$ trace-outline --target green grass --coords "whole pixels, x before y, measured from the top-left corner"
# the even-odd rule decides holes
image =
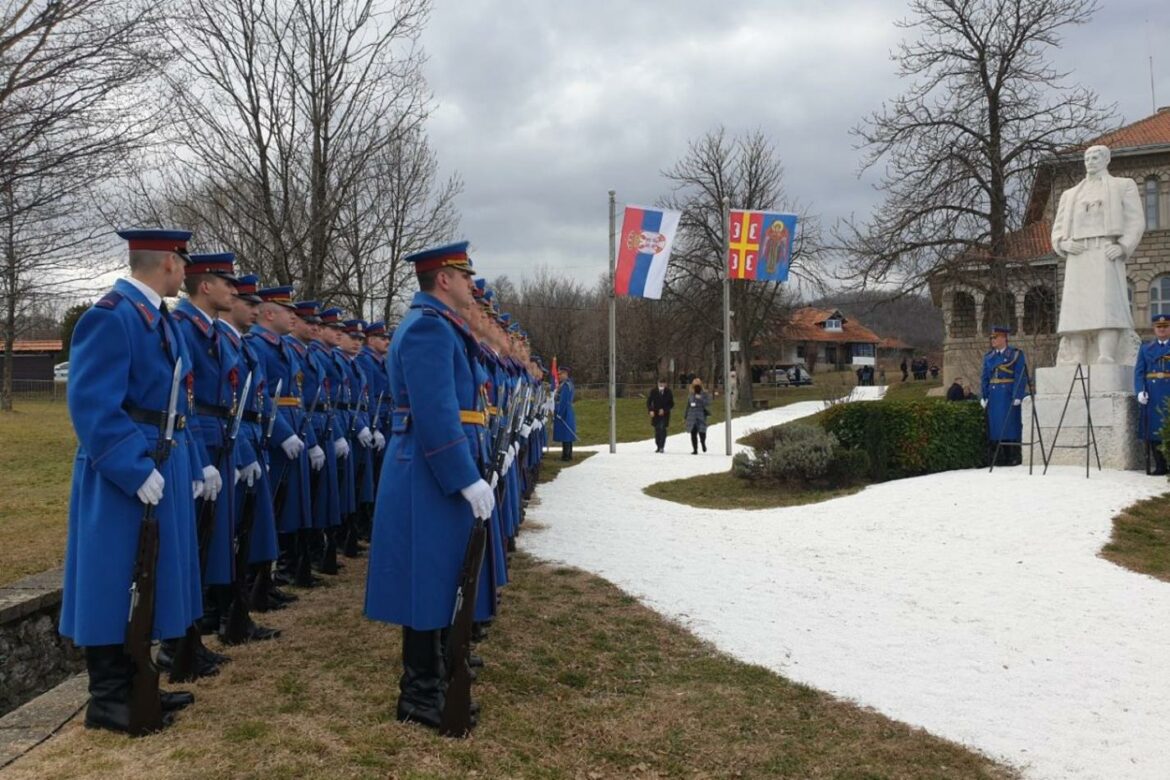
[[[1170,493],[1138,502],[1114,518],[1111,539],[1102,550],[1102,557],[1130,570],[1170,582]]]
[[[747,480],[736,478],[729,471],[655,483],[645,488],[644,492],[650,496],[691,506],[716,509],[760,509],[811,504],[858,492],[863,486],[838,489],[806,489],[757,484]]]
[[[63,562],[72,464],[77,444],[64,402],[18,401],[13,412],[0,412],[0,586],[59,565]]]
[[[927,397],[928,391],[942,387],[942,380],[927,380],[917,381],[912,379],[905,382],[898,380],[890,383],[884,398],[888,400],[919,400]],[[937,396],[944,399],[944,396]]]

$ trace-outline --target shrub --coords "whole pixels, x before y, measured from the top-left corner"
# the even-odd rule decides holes
[[[801,481],[808,482],[821,478],[828,469],[837,440],[817,426],[795,424],[777,428],[766,469],[770,477],[778,480]]]
[[[732,472],[735,477],[755,481],[812,487],[843,487],[866,481],[869,460],[865,451],[842,448],[835,438],[818,426],[801,423],[780,426],[753,434],[752,452],[740,452],[733,458]]]
[[[911,401],[876,401],[835,406],[825,412],[822,425],[847,449],[865,451],[869,461],[868,470],[870,479],[878,481],[935,472],[984,466],[987,460],[986,420],[979,405],[938,400],[915,400]]]
[[[851,449],[838,445],[833,448],[832,458],[824,478],[834,488],[851,486],[865,482],[869,478],[870,462],[868,454],[865,450],[857,449]]]

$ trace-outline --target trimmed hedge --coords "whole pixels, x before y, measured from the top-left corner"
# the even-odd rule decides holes
[[[984,414],[978,403],[930,399],[909,401],[878,401],[859,403],[838,404],[826,410],[821,423],[846,448],[864,451],[869,459],[869,476],[874,482],[937,472],[986,466],[988,447]]]

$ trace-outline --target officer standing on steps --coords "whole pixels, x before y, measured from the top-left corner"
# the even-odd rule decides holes
[[[374,533],[370,549],[365,611],[369,618],[403,626],[403,664],[397,718],[439,728],[445,692],[441,631],[451,626],[459,574],[475,518],[490,519],[495,502],[493,490],[481,475],[468,440],[484,435],[485,416],[473,366],[475,341],[458,312],[473,300],[472,268],[466,241],[417,253],[404,259],[414,264],[419,286],[409,311],[394,333],[387,360],[392,398],[392,430],[375,505]]]
[[[556,394],[554,430],[554,440],[562,442],[562,461],[572,461],[573,442],[577,439],[575,412],[573,406],[575,389],[570,377],[570,369],[566,366],[561,366],[558,370],[559,385]]]
[[[129,278],[120,279],[76,324],[71,343],[71,378],[67,393],[69,412],[79,443],[74,465],[59,632],[85,650],[90,695],[85,726],[125,732],[130,728],[130,698],[135,664],[124,650],[140,527],[146,505],[157,505],[158,539],[153,636],[165,639],[180,637],[201,614],[200,583],[192,495],[202,495],[202,456],[186,429],[191,358],[162,298],[177,295],[184,279],[189,231],[135,230],[118,233],[129,243]],[[178,393],[173,445],[167,457],[157,465],[151,458],[167,426],[169,400],[177,361],[182,360],[182,384]],[[191,693],[161,693],[164,725],[170,722],[170,713],[193,702]]]
[[[987,413],[989,448],[989,457],[993,457],[999,444],[999,455],[995,465],[1019,465],[1022,461],[1022,422],[1020,406],[1023,398],[1028,395],[1028,372],[1026,358],[1022,350],[1008,345],[1009,327],[994,326],[991,335],[991,350],[985,354],[982,370],[982,406]]]
[[[1170,401],[1170,314],[1158,314],[1153,316],[1154,340],[1142,344],[1137,357],[1134,374],[1135,390],[1140,407],[1139,433],[1150,449],[1150,475],[1167,475],[1167,462],[1162,449],[1163,442],[1161,432],[1167,416],[1167,406]]]

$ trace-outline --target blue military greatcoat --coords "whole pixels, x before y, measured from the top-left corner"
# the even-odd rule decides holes
[[[129,281],[121,280],[77,322],[71,344],[71,374],[67,392],[68,406],[79,444],[75,459],[69,513],[60,632],[80,646],[120,644],[125,640],[131,586],[144,507],[136,493],[155,467],[152,458],[162,431],[157,423],[135,421],[131,412],[166,412],[176,359],[182,357],[185,377],[178,401],[179,414],[186,416],[193,382],[190,357],[174,322]],[[157,510],[159,542],[153,636],[160,639],[180,636],[202,613],[201,583],[191,488],[204,465],[201,454],[185,427],[177,427],[169,455],[159,469],[165,481],[163,496]]]
[[[476,414],[482,419],[482,404],[472,365],[474,343],[462,322],[445,304],[426,292],[417,292],[410,309],[394,334],[389,355],[390,388],[394,401],[393,424],[376,500],[372,542],[370,547],[365,612],[372,619],[422,630],[445,628],[451,623],[459,572],[474,521],[472,510],[459,492],[482,477],[467,438],[483,436],[483,426],[475,422]]]
[[[577,437],[575,412],[573,407],[574,393],[574,386],[571,379],[567,379],[558,389],[555,410],[555,420],[553,434],[554,440],[560,442],[575,442]]]
[[[276,490],[283,489],[285,497],[281,514],[275,518],[278,532],[291,533],[310,526],[309,477],[309,463],[304,451],[292,462],[286,457],[280,445],[290,436],[300,433],[308,448],[312,446],[311,429],[301,430],[300,423],[306,412],[305,407],[311,404],[314,388],[307,389],[308,398],[302,398],[304,374],[299,361],[279,335],[256,324],[244,338],[263,364],[267,382],[267,393],[274,394],[277,383],[281,384],[281,397],[277,401],[277,416],[272,437],[269,443],[270,477],[275,505]],[[282,488],[278,485],[283,474],[285,484]]]
[[[233,489],[235,468],[257,461],[246,439],[238,439],[232,448],[225,449],[237,394],[241,390],[248,368],[241,365],[240,353],[228,344],[226,350],[219,329],[187,299],[177,305],[174,315],[192,358],[195,378],[194,399],[198,407],[189,420],[189,428],[207,452],[209,462],[219,469],[224,485],[215,503],[215,524],[210,541],[204,578],[204,585],[220,585],[232,582],[233,561],[232,556],[235,531],[235,493]]]
[[[266,467],[267,461],[263,442],[267,418],[272,409],[268,396],[267,381],[263,365],[251,344],[223,320],[216,320],[224,347],[235,352],[242,363],[241,371],[252,373],[252,387],[247,398],[243,399],[245,411],[239,435],[257,456],[262,456],[261,465]],[[260,477],[250,489],[243,481],[235,487],[236,506],[242,508],[248,490],[254,491],[252,528],[250,538],[249,563],[271,562],[277,558],[277,542],[268,469],[262,468]]]
[[[993,442],[998,441],[1019,442],[1022,435],[1022,421],[1020,407],[1014,404],[1014,400],[1021,400],[1028,395],[1028,378],[1026,360],[1023,350],[1007,345],[1002,351],[992,350],[985,354],[982,370],[982,397],[987,400],[988,439]]]
[[[1165,422],[1170,401],[1170,341],[1162,344],[1155,340],[1143,343],[1138,353],[1134,372],[1135,393],[1146,392],[1149,396],[1147,407],[1142,412],[1143,421],[1138,423],[1143,430],[1138,431],[1147,441],[1158,442],[1162,441],[1160,432]]]

